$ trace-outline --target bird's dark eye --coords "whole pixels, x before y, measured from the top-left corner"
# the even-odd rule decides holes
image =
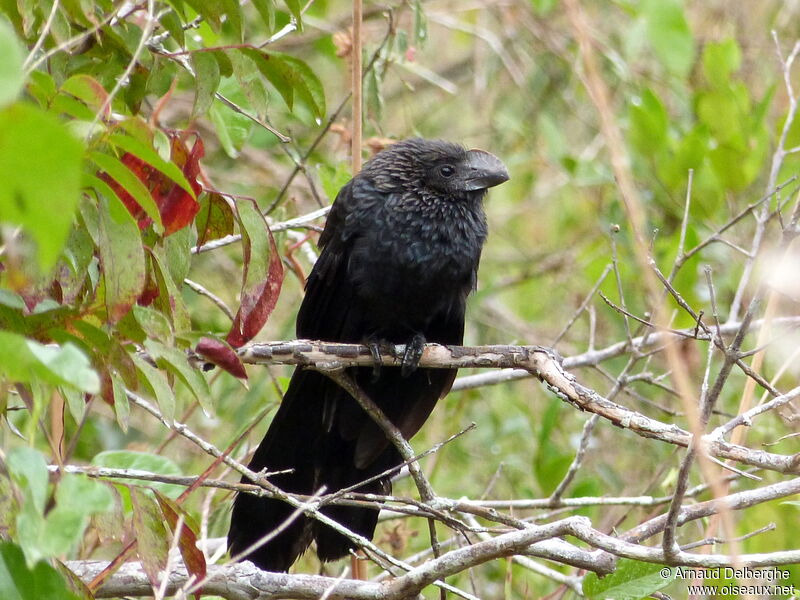
[[[455,168],[451,165],[448,164],[440,166],[439,171],[440,175],[446,178],[452,177],[455,173]]]

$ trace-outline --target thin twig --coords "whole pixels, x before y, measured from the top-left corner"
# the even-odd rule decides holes
[[[221,298],[216,295],[200,284],[187,278],[183,281],[187,286],[197,293],[208,298],[232,321],[234,320],[234,313]]]
[[[612,267],[612,264],[607,264],[600,276],[583,300],[578,308],[559,333],[551,342],[551,346],[557,346],[558,343],[569,330],[582,313],[585,311],[597,291],[604,281]]]
[[[584,425],[576,454],[566,474],[551,495],[550,500],[557,503],[561,498],[582,465],[584,457],[590,441],[592,433],[599,417],[595,414],[590,417]]]

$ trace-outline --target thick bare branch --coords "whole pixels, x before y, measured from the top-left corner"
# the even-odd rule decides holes
[[[573,375],[566,372],[558,355],[551,349],[540,346],[481,346],[469,347],[426,344],[419,365],[428,368],[521,368],[540,380],[559,397],[580,409],[595,413],[624,429],[628,429],[641,436],[688,448],[692,435],[675,424],[667,424],[615,403],[578,382]],[[242,361],[253,364],[287,364],[311,366],[320,371],[333,371],[348,367],[373,365],[373,358],[367,346],[361,345],[298,340],[291,342],[277,342],[248,345],[240,351]],[[769,453],[709,438],[707,442],[709,455],[771,470],[788,473],[800,472],[800,461],[795,457]],[[396,346],[393,352],[381,353],[381,365],[399,367],[404,346]]]

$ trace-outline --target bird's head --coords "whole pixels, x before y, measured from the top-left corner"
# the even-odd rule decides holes
[[[427,188],[438,193],[456,197],[482,195],[488,188],[501,184],[510,178],[504,163],[489,152],[477,149],[467,150],[459,145],[441,140],[432,140],[413,138],[392,145],[378,154],[365,165],[364,173],[371,176],[380,190],[393,191],[400,189],[415,190]]]

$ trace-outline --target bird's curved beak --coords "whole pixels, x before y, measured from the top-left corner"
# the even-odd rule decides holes
[[[472,191],[486,189],[493,187],[509,180],[509,175],[506,167],[503,162],[491,153],[477,149],[472,149],[467,152],[467,162],[466,160],[467,172],[464,181],[466,191]]]

